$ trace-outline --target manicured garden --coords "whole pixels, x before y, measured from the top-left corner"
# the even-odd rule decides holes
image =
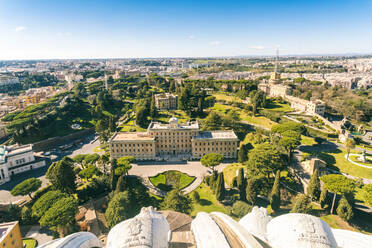
[[[347,161],[345,157],[346,151],[345,149],[335,149],[337,150],[333,150],[317,154],[317,156],[325,161],[328,165],[336,167],[342,172],[349,174],[353,176],[370,179],[372,179],[372,169],[361,167],[351,163],[351,162]],[[352,151],[349,153],[359,153],[356,151]]]
[[[192,183],[195,179],[195,177],[187,175],[188,174],[177,171],[167,171],[154,176],[149,178],[150,182],[156,187],[160,189],[165,191],[169,191],[174,188],[178,186],[179,189],[182,189],[186,187]]]

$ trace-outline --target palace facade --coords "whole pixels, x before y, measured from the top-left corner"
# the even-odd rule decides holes
[[[170,110],[177,109],[177,99],[178,99],[177,95],[175,95],[168,93],[164,93],[160,94],[156,94],[155,97],[155,107],[159,110]]]
[[[110,153],[113,158],[118,158],[124,156],[132,156],[138,160],[152,160],[172,156],[184,159],[199,159],[206,154],[211,153],[218,153],[223,155],[227,158],[236,158],[239,140],[234,132],[229,130],[225,131],[200,131],[200,127],[198,122],[190,122],[179,124],[177,118],[171,118],[168,124],[153,122],[148,127],[147,132],[119,132],[114,134],[109,141]]]

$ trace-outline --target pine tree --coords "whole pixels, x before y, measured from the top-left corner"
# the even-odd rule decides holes
[[[320,181],[318,173],[318,169],[316,169],[310,179],[307,189],[307,193],[311,198],[314,201],[320,200],[319,199],[321,191]]]
[[[237,185],[239,190],[240,200],[242,201],[246,201],[246,180],[244,176],[244,169],[242,168],[240,168],[238,172]]]
[[[224,199],[225,193],[225,187],[224,176],[223,172],[222,172],[218,174],[218,177],[216,185],[216,196],[217,200],[221,201],[222,200]]]
[[[328,192],[326,188],[324,186],[323,188],[320,195],[319,200],[319,202],[322,208],[324,208],[324,206],[325,206],[327,202]]]
[[[247,151],[246,146],[242,143],[239,148],[238,155],[238,162],[241,163],[242,163],[248,160]]]
[[[279,169],[276,173],[274,184],[270,195],[270,200],[271,208],[275,211],[277,211],[280,207],[280,173]]]
[[[346,198],[346,197],[343,196],[339,202],[339,204],[336,210],[337,213],[343,220],[348,221],[352,219],[354,215],[352,207]]]

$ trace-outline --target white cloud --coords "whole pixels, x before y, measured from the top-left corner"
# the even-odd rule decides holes
[[[209,43],[211,46],[218,46],[222,43],[219,41],[213,41]]]
[[[24,26],[19,26],[15,28],[16,33],[17,32],[20,32],[26,29]]]
[[[59,32],[58,31],[57,36],[70,36],[73,35],[69,32]]]
[[[191,35],[189,36],[188,37],[189,40],[194,40],[195,38],[195,36],[193,35]]]
[[[265,49],[265,47],[260,45],[256,45],[258,46],[251,46],[249,47],[250,49],[261,50]]]

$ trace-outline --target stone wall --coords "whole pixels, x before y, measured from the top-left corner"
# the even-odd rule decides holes
[[[36,152],[43,151],[54,148],[56,146],[71,142],[75,140],[83,137],[87,135],[95,133],[93,127],[92,129],[88,129],[80,131],[64,136],[60,136],[51,138],[41,141],[37,142],[33,144],[33,150]]]

